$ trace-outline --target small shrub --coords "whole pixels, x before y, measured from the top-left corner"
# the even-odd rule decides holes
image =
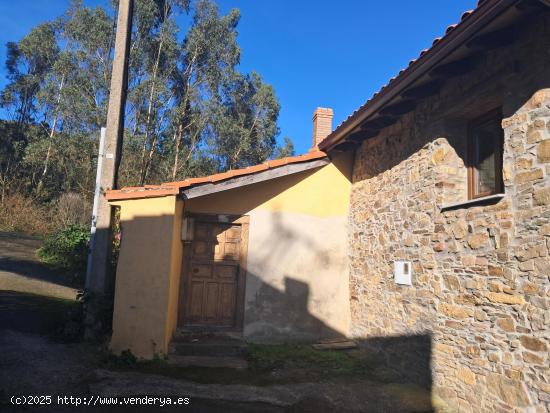
[[[120,355],[116,355],[112,353],[108,355],[106,360],[107,364],[110,368],[118,369],[132,368],[136,367],[138,363],[137,357],[131,352],[128,348],[127,350],[122,351]]]
[[[58,227],[66,227],[72,225],[88,225],[91,219],[92,207],[91,203],[79,194],[74,192],[69,192],[61,195],[55,203],[55,221]]]
[[[89,230],[87,227],[80,225],[71,225],[61,229],[46,237],[44,244],[38,251],[38,256],[47,264],[53,267],[67,272],[77,277],[83,276],[86,270],[88,250]]]
[[[0,231],[14,232],[18,232],[35,235],[46,235],[52,232],[56,228],[54,214],[50,206],[37,203],[32,198],[17,194],[4,197],[4,201],[0,203]]]

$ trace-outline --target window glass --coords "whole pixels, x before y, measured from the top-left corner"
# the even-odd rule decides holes
[[[501,155],[502,137],[503,133],[500,122],[500,116],[494,116],[481,122],[475,122],[471,127],[471,138],[470,142],[471,146],[470,183],[470,195],[472,198],[484,196],[497,193],[501,191]]]
[[[500,131],[495,130],[494,122],[479,127],[474,136],[476,157],[475,161],[477,168],[476,193],[495,193],[497,189],[496,186],[495,166],[496,158],[496,146],[499,141],[499,136],[496,134]]]

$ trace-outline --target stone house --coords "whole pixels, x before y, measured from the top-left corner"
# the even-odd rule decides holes
[[[245,339],[313,339],[331,335],[352,337],[391,356],[409,355],[411,375],[417,363],[419,377],[427,371],[434,395],[452,411],[547,412],[550,408],[550,155],[550,3],[546,0],[483,0],[457,23],[333,131],[324,124],[314,128],[318,138],[326,136],[306,158],[285,160],[286,165],[306,165],[321,160],[325,163],[294,174],[276,165],[270,178],[258,182],[256,172],[233,171],[215,184],[215,179],[113,191],[107,195],[122,208],[123,242],[117,275],[113,344],[115,350],[142,348],[142,355],[150,355],[151,334],[139,331],[138,325],[158,326],[155,351],[163,352],[177,324],[180,274],[186,261],[181,240],[186,204],[192,213],[249,217],[248,257],[242,330]],[[272,234],[276,248],[269,255],[257,254],[251,271],[250,249],[259,242],[271,243],[266,234],[253,241],[252,227],[258,224],[257,233]],[[259,217],[267,212],[268,220],[290,223],[266,230]],[[301,248],[300,259],[290,261],[284,250]],[[162,244],[162,253],[140,238],[144,233],[154,237],[154,245]],[[236,187],[231,184],[241,172],[249,182]],[[331,112],[320,110],[314,121],[326,121]],[[227,181],[216,194],[200,192]],[[202,195],[186,201],[186,187]],[[301,282],[283,286],[286,273]],[[260,201],[242,204],[242,200],[262,194]],[[289,317],[299,307],[306,320]],[[133,297],[149,300],[147,307],[137,305]],[[318,282],[317,272],[329,265],[330,269]],[[300,297],[298,305],[284,296]],[[263,286],[271,292],[266,296],[259,293]],[[341,286],[350,293],[342,300]],[[322,245],[320,255],[311,251]],[[310,334],[296,335],[305,328]],[[138,211],[148,219],[140,221]],[[136,275],[141,284],[131,282]],[[334,288],[335,294],[322,293]]]

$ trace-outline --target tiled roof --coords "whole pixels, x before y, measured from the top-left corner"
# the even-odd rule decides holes
[[[110,201],[160,197],[174,195],[179,195],[181,188],[189,188],[198,185],[212,183],[216,183],[240,176],[249,175],[291,164],[305,162],[324,158],[327,156],[324,152],[315,150],[302,155],[267,161],[261,164],[256,165],[241,169],[237,169],[208,176],[191,178],[180,181],[167,182],[159,185],[147,185],[140,187],[127,187],[117,190],[108,190],[106,193],[106,199]]]
[[[491,3],[496,4],[501,0],[479,0],[475,9],[466,11],[462,15],[459,22],[451,25],[447,27],[443,36],[434,39],[430,48],[422,50],[417,58],[412,59],[406,67],[400,70],[398,74],[392,78],[376,92],[362,105],[351,114],[336,127],[335,130],[320,143],[320,147],[323,149],[327,149],[327,143],[333,139],[334,135],[339,133],[341,129],[348,125],[352,120],[358,116],[376,100],[376,98],[392,86],[406,74],[418,66],[437,45],[438,47],[440,43],[444,43],[452,32],[464,25],[469,21],[471,17],[481,12],[485,5]]]

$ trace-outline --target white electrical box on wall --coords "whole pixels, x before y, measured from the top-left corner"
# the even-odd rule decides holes
[[[412,265],[411,261],[394,261],[394,279],[396,284],[405,285],[412,285]]]

